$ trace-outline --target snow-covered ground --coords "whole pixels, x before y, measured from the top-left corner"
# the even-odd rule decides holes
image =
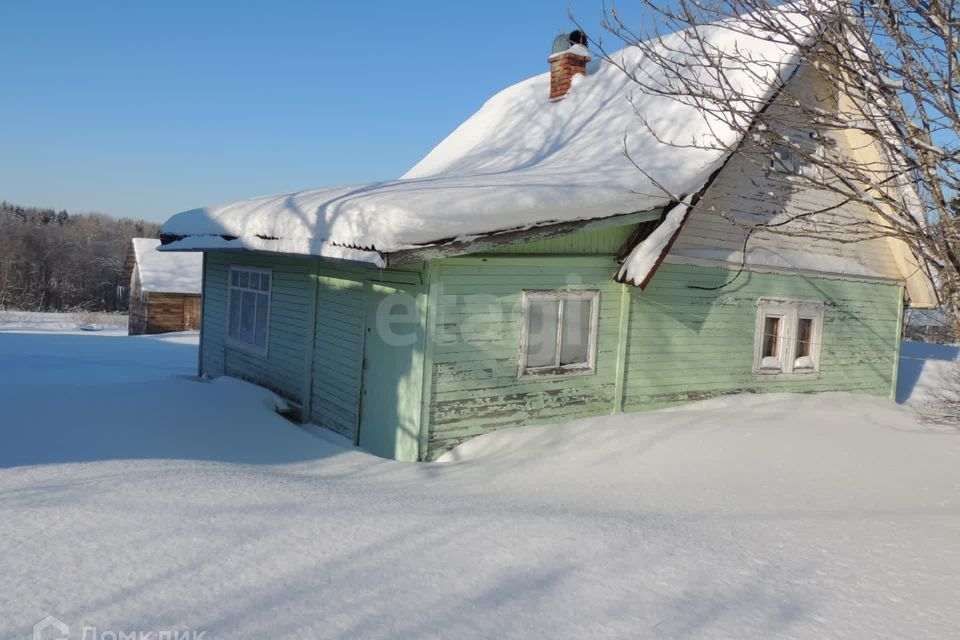
[[[691,638],[950,638],[960,627],[960,430],[919,423],[911,408],[879,399],[840,394],[730,397],[671,410],[504,431],[473,440],[448,455],[448,463],[412,464],[382,460],[307,433],[274,414],[271,394],[236,380],[196,380],[196,334],[133,338],[108,333],[3,333],[0,338],[0,638],[29,638],[34,624],[50,614],[70,625],[71,638],[80,638],[84,626],[106,632],[206,630],[206,638],[562,637]],[[956,349],[908,345],[900,393],[918,398],[947,373],[947,364],[921,358],[953,358]]]
[[[960,367],[954,362],[960,358],[960,347],[948,345],[929,344],[916,342],[905,342],[902,347],[900,369],[898,378],[897,399],[898,403],[907,403],[923,411],[932,403],[945,396],[955,397],[960,385]]]
[[[124,314],[93,312],[68,312],[60,313],[0,310],[0,332],[7,331],[62,331],[79,330],[83,327],[89,330],[112,330],[126,334],[128,317]]]

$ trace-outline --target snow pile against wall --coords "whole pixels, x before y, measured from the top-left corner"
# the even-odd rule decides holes
[[[202,255],[190,253],[163,253],[157,250],[160,245],[159,239],[143,238],[133,238],[133,244],[142,290],[146,292],[189,293],[200,294],[202,279]]]
[[[490,100],[399,180],[291,193],[192,210],[172,217],[161,231],[173,239],[170,250],[243,248],[383,263],[382,253],[474,237],[481,234],[655,209],[699,189],[722,162],[736,134],[717,115],[663,96],[644,94],[618,64],[636,72],[648,82],[666,81],[659,66],[629,47],[601,62],[593,74],[576,77],[569,93],[559,102],[548,101],[550,76],[546,72],[504,90]],[[761,33],[746,35],[738,21],[702,26],[701,33],[717,55],[735,48],[757,61],[751,69],[729,68],[727,79],[763,102],[795,68],[798,51]],[[663,39],[664,56],[696,56],[681,33]],[[643,127],[636,112],[644,113],[661,138],[697,139],[697,147],[664,145]],[[782,11],[783,20],[812,32],[810,20],[798,14]],[[624,144],[632,160],[642,163],[642,172],[624,155]]]

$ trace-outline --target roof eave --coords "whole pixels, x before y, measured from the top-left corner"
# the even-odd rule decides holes
[[[478,253],[510,245],[557,237],[583,231],[592,231],[636,224],[658,219],[662,213],[662,207],[650,210],[622,213],[596,218],[543,224],[531,227],[500,230],[464,238],[441,239],[429,244],[390,252],[383,252],[372,249],[365,250],[379,257],[385,268],[389,268],[471,253]],[[319,259],[352,264],[372,264],[371,261],[361,261],[344,258],[260,249],[253,249],[245,246],[219,247],[171,247],[170,245],[184,239],[197,236],[162,234],[160,251],[177,252],[202,252],[271,255],[290,257]],[[214,236],[228,241],[241,240],[236,236],[218,236]]]
[[[662,207],[643,211],[615,214],[598,218],[550,223],[526,228],[501,230],[477,235],[466,239],[455,238],[437,241],[423,246],[391,252],[383,254],[388,268],[436,259],[474,253],[479,253],[515,244],[525,243],[567,235],[578,232],[593,231],[630,225],[658,219],[662,212]]]

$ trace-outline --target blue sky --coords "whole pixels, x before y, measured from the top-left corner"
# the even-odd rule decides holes
[[[496,91],[546,69],[552,38],[562,29],[569,29],[568,6],[593,36],[600,31],[601,0],[541,0],[466,2],[177,2],[79,2],[67,1],[19,2],[3,0],[0,9],[0,199],[23,204],[162,220],[183,209],[266,194],[320,186],[395,178],[404,172]]]

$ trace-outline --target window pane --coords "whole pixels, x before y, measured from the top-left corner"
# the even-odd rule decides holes
[[[779,358],[779,351],[781,324],[781,318],[771,316],[767,316],[764,320],[764,329],[762,353],[762,358]]]
[[[241,298],[241,292],[237,290],[232,290],[230,297],[229,324],[228,336],[235,338],[239,338],[240,332],[239,333]],[[235,272],[233,276],[237,276]]]
[[[264,291],[268,291],[270,287],[270,275],[266,273],[261,274],[260,283],[260,289]]]
[[[800,318],[798,324],[797,338],[798,342],[797,349],[797,357],[812,356],[812,330],[813,320],[809,318]]]
[[[260,275],[259,273],[250,272],[250,280],[249,284],[250,288],[255,289],[259,289]]]
[[[797,356],[794,365],[794,370],[815,370],[815,363],[813,357],[812,331],[813,323],[813,319],[807,318],[800,318],[798,322],[797,337]]]
[[[584,364],[588,362],[589,341],[591,316],[591,300],[568,299],[564,303],[562,341],[560,353],[560,365],[579,364]]]
[[[559,300],[531,300],[528,307],[526,367],[533,367],[552,366],[556,364],[557,333],[559,310]]]
[[[235,271],[231,271],[231,283],[233,286],[237,286],[239,282],[239,272],[234,270]]]
[[[254,337],[254,329],[256,309],[256,294],[248,291],[242,291],[241,313],[240,328],[240,339],[249,343],[253,343]]]
[[[268,296],[263,294],[256,295],[257,300],[256,317],[256,326],[254,340],[255,345],[262,348],[266,348],[266,335],[268,320]]]
[[[249,286],[249,272],[245,271],[238,272],[238,276],[239,274],[238,281],[238,286],[245,287]]]

